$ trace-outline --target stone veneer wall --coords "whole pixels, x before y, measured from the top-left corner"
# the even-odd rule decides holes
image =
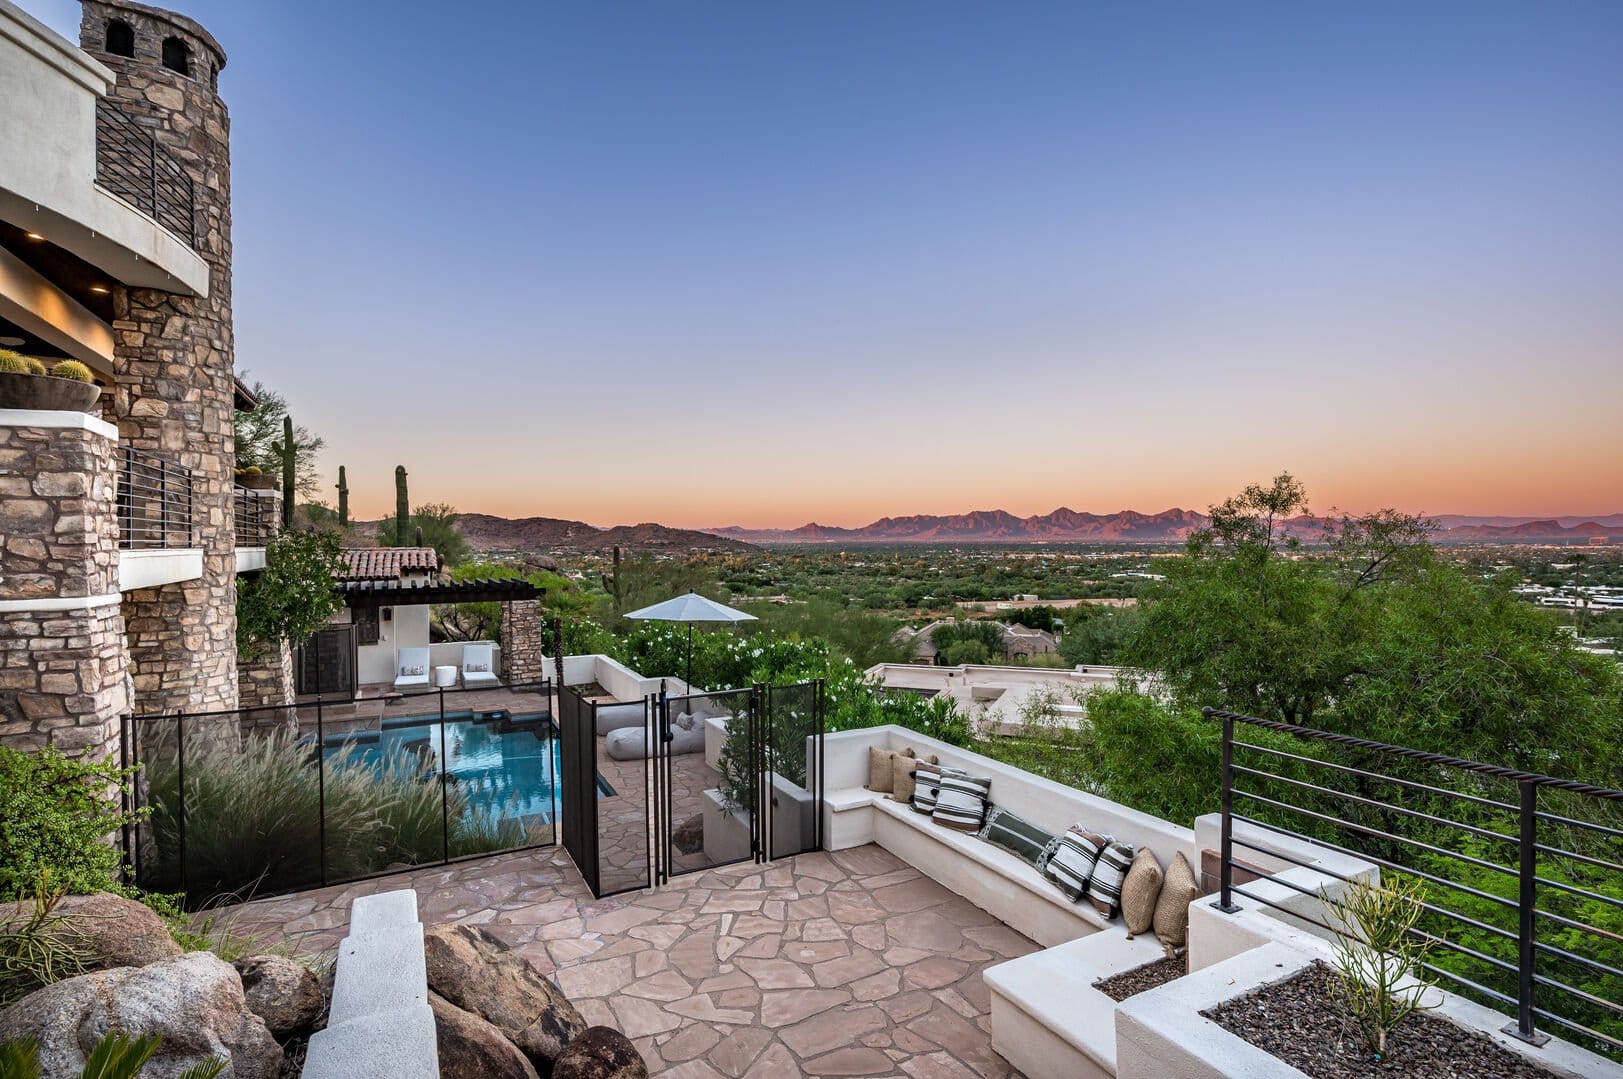
[[[82,47],[119,76],[109,99],[155,138],[160,150],[178,162],[193,179],[194,237],[184,237],[210,265],[210,295],[200,298],[147,289],[114,289],[116,373],[109,406],[126,444],[180,463],[193,471],[195,542],[204,552],[201,579],[128,593],[124,599],[136,711],[145,712],[231,708],[237,704],[234,530],[232,512],[234,459],[232,286],[228,111],[215,91],[215,79],[226,57],[205,29],[186,17],[124,0],[83,0]],[[135,57],[127,58],[103,52],[107,22],[116,17],[135,29]],[[191,51],[191,77],[160,66],[162,41],[172,36],[184,41]]]
[[[125,629],[119,606],[116,503],[117,464],[115,432],[98,421],[72,414],[11,412],[0,423],[0,532],[4,545],[3,573],[0,577],[0,743],[22,749],[56,748],[104,755],[117,751],[119,715],[127,709]]]
[[[283,641],[279,647],[270,648],[248,661],[238,660],[239,706],[245,709],[263,706],[292,706],[295,695],[295,678],[291,645]],[[258,726],[253,716],[245,716],[245,724]]]
[[[545,678],[542,648],[543,623],[539,599],[523,599],[503,602],[499,640],[504,679],[510,683],[537,682]]]

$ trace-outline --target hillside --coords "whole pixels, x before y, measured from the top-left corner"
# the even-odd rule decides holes
[[[507,518],[481,513],[467,513],[459,516],[456,527],[475,551],[510,550],[602,550],[618,545],[644,551],[658,550],[675,551],[740,551],[754,549],[750,543],[705,532],[672,528],[652,523],[599,528],[583,522],[543,517]]]

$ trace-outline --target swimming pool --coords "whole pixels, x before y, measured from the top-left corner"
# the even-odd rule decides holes
[[[461,794],[470,814],[535,823],[555,821],[561,796],[558,787],[560,746],[549,716],[542,714],[494,715],[459,712],[445,714],[443,737],[446,779]],[[379,729],[328,736],[323,745],[323,755],[329,762],[347,749],[350,761],[380,769],[387,760],[402,758],[421,765],[424,778],[438,778],[442,741],[441,718],[437,715],[387,719]],[[614,793],[598,776],[599,795]]]

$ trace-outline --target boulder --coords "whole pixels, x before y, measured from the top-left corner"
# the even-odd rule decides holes
[[[530,1060],[545,1075],[569,1041],[587,1028],[585,1021],[563,993],[498,938],[482,928],[462,925],[438,925],[425,930],[425,955],[429,988],[457,1007],[470,1012],[497,1026]]]
[[[118,1030],[135,1036],[158,1035],[162,1042],[142,1073],[143,1079],[174,1079],[189,1068],[217,1055],[229,1059],[232,1079],[277,1079],[284,1053],[261,1020],[248,1008],[239,977],[231,966],[208,952],[195,952],[137,968],[127,967],[89,973],[44,987],[0,1013],[0,1041],[32,1034],[38,1042],[42,1079],[78,1079],[87,1054],[106,1033]]]
[[[308,1030],[322,1014],[326,1003],[315,975],[307,967],[283,956],[261,954],[240,958],[233,964],[241,979],[248,1008],[263,1020],[273,1036],[283,1039]]]
[[[538,1072],[523,1052],[509,1040],[498,1027],[475,1014],[457,1007],[438,994],[430,991],[429,1002],[435,1020],[440,1079],[539,1079]]]
[[[86,970],[144,966],[153,962],[180,957],[182,951],[159,916],[141,902],[103,892],[84,896],[63,896],[53,911],[56,920],[48,931],[52,936],[82,953]],[[0,906],[0,925],[13,923],[33,915],[32,902]]]
[[[630,1040],[622,1033],[610,1027],[592,1026],[571,1041],[554,1066],[551,1079],[648,1079],[649,1073],[647,1065]]]

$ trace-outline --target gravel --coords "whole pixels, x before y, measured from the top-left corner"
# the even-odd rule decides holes
[[[1187,960],[1185,955],[1174,955],[1116,974],[1093,983],[1093,987],[1118,1002],[1160,986],[1187,974]]]
[[[1387,1057],[1379,1062],[1368,1053],[1351,1022],[1339,1018],[1333,994],[1337,976],[1327,965],[1316,963],[1298,975],[1200,1013],[1227,1030],[1316,1079],[1348,1079],[1352,1077],[1397,1076],[1430,1079],[1555,1079],[1554,1075],[1492,1042],[1483,1034],[1467,1031],[1440,1017],[1423,1012],[1410,1014],[1389,1036]]]

